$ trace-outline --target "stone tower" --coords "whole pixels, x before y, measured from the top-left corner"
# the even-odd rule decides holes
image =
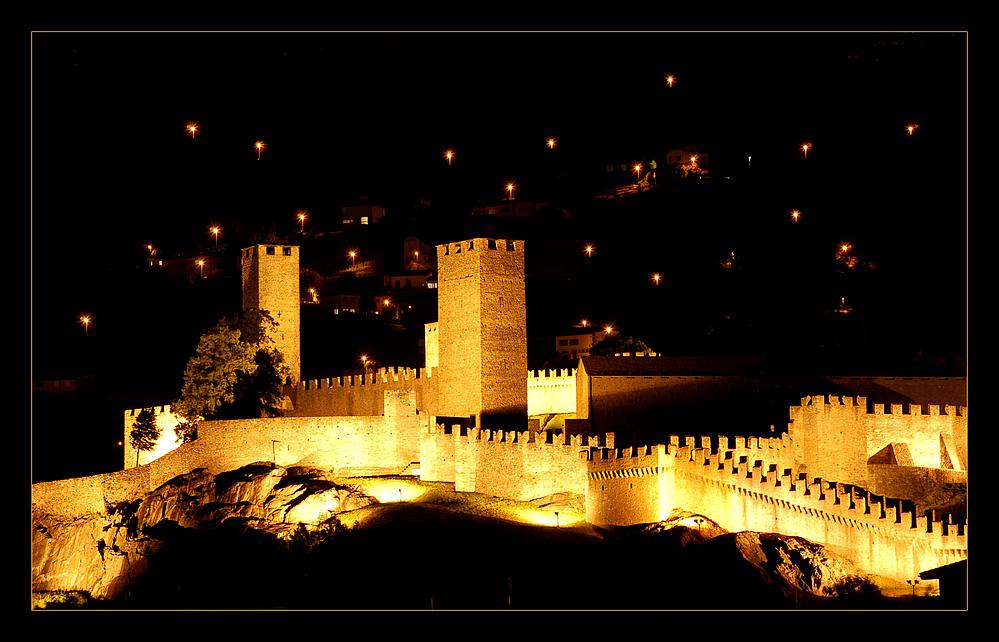
[[[242,309],[257,308],[268,311],[277,323],[277,327],[271,335],[277,349],[282,353],[292,381],[297,383],[301,378],[300,331],[299,247],[277,244],[261,244],[242,249],[241,257],[242,289]]]
[[[524,241],[475,238],[437,246],[438,272],[438,312],[439,354],[438,415],[473,420],[480,428],[527,429],[527,358]]]

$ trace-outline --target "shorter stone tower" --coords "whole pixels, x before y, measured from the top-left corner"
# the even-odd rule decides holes
[[[242,249],[241,257],[242,291],[242,309],[256,308],[267,311],[277,323],[277,328],[270,334],[275,346],[283,355],[285,364],[289,369],[292,382],[297,383],[301,378],[300,335],[299,247],[290,245],[274,244],[261,244]]]

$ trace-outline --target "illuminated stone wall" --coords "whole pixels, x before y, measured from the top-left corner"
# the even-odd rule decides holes
[[[330,470],[336,474],[349,475],[397,474],[419,459],[420,427],[424,420],[415,413],[411,415],[387,417],[290,417],[202,422],[199,427],[199,438],[172,451],[145,465],[110,474],[32,484],[32,503],[43,511],[72,516],[104,511],[104,501],[117,502],[138,497],[176,476],[202,467],[214,474],[259,461],[275,461],[280,465],[302,464]]]
[[[902,580],[914,578],[920,571],[968,558],[966,524],[962,519],[931,512],[928,517],[920,506],[907,511],[904,503],[853,486],[826,480],[784,466],[787,441],[750,439],[744,448],[729,449],[727,442],[719,450],[692,445],[710,443],[679,438],[672,443],[632,449],[590,449],[586,521],[597,524],[627,524],[654,521],[667,515],[675,507],[701,513],[729,531],[775,532],[803,537],[824,545],[856,562],[864,570]]]
[[[866,398],[816,395],[802,398],[801,405],[791,407],[789,430],[791,441],[794,445],[795,461],[819,475],[861,485],[879,491],[878,483],[887,479],[883,470],[875,480],[868,473],[868,460],[891,444],[903,444],[910,455],[912,466],[966,471],[967,451],[967,411],[965,407],[949,405],[909,406],[904,413],[902,404],[874,404],[869,412]],[[950,452],[950,456],[942,457],[941,452]]]
[[[576,413],[576,369],[562,369],[560,370],[532,370],[528,372],[527,383],[527,396],[528,414],[532,416],[548,414]]]
[[[300,381],[294,387],[286,388],[286,394],[291,398],[293,408],[285,411],[285,416],[379,416],[385,414],[385,394],[391,391],[413,391],[416,406],[422,414],[432,414],[436,406],[436,380],[428,370],[405,368],[382,368],[375,372]]]
[[[268,311],[277,323],[276,329],[270,334],[278,350],[283,354],[285,365],[289,368],[292,381],[297,383],[301,378],[300,335],[300,309],[301,303],[299,263],[299,247],[277,244],[260,244],[243,249],[241,254],[242,298],[243,309],[256,308]],[[267,254],[270,249],[274,254]]]
[[[424,342],[425,352],[425,366],[426,370],[430,371],[439,366],[439,330],[437,322],[425,324]]]
[[[439,362],[438,415],[458,417],[476,416],[476,426],[524,429],[527,423],[527,400],[526,309],[523,241],[477,238],[438,246],[438,310]]]

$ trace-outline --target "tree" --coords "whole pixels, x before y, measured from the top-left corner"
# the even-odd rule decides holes
[[[184,381],[180,397],[173,405],[174,412],[183,419],[175,429],[178,441],[186,442],[197,438],[197,425],[200,420],[214,418],[243,418],[279,415],[283,395],[281,386],[287,371],[281,354],[273,346],[270,334],[277,324],[265,310],[250,309],[235,318],[224,318],[200,338],[197,349],[185,368]]]
[[[130,434],[130,443],[136,450],[136,466],[139,466],[139,456],[141,451],[149,451],[153,450],[162,432],[156,423],[154,414],[152,408],[143,408],[137,416]]]

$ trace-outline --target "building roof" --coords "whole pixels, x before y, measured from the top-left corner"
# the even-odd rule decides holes
[[[942,566],[920,572],[918,576],[922,579],[939,579],[945,576],[952,576],[959,577],[967,574],[967,569],[968,561],[965,559]]]

